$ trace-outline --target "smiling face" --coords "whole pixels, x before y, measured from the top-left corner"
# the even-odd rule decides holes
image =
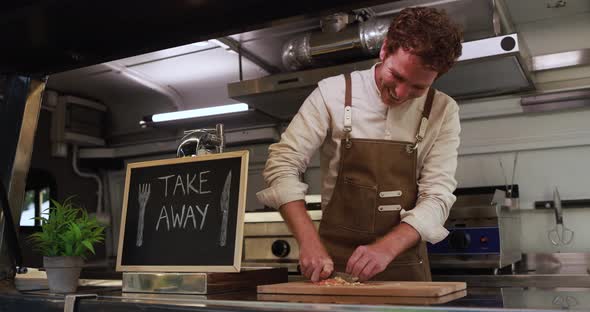
[[[383,103],[389,106],[396,106],[402,104],[408,100],[422,96],[432,84],[438,75],[436,71],[424,65],[421,58],[399,47],[394,53],[387,53],[384,43],[380,52],[381,63],[376,66],[375,71],[375,81],[380,92]]]

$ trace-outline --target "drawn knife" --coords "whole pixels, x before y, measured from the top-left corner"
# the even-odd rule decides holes
[[[220,233],[220,246],[226,246],[227,234],[228,221],[229,203],[230,197],[231,175],[231,170],[227,175],[221,195],[220,204],[220,208],[222,215],[222,219]]]

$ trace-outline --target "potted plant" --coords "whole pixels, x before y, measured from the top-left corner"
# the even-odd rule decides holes
[[[48,216],[37,217],[41,224],[42,232],[34,233],[29,237],[36,249],[40,251],[43,256],[43,264],[47,274],[50,291],[54,293],[70,293],[76,291],[80,272],[87,255],[95,253],[94,245],[104,240],[104,226],[99,224],[96,218],[90,217],[85,210],[75,206],[69,197],[62,203],[52,200],[53,205],[49,208]]]

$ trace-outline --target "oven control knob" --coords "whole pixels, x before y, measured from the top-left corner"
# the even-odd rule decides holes
[[[454,230],[456,231],[452,231],[449,235],[449,246],[454,249],[467,249],[469,246],[471,242],[471,238],[469,234],[464,231],[458,230]]]
[[[283,258],[289,255],[290,251],[290,246],[288,242],[284,240],[277,240],[272,243],[271,250],[272,252],[276,257]]]

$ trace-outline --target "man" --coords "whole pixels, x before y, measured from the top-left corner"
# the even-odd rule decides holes
[[[443,226],[455,198],[452,193],[456,186],[455,174],[460,131],[458,105],[448,96],[429,87],[435,80],[451,68],[461,53],[461,32],[444,13],[431,8],[409,8],[403,10],[392,22],[380,52],[381,61],[370,69],[324,79],[306,100],[278,143],[271,145],[269,157],[263,174],[270,187],[257,194],[260,201],[269,206],[278,208],[298,242],[300,250],[299,257],[301,272],[313,281],[328,278],[334,270],[347,272],[364,280],[373,279],[426,281],[431,279],[425,241],[437,243],[449,233]],[[319,147],[322,175],[322,219],[318,233],[306,212],[304,196],[308,186],[299,180],[314,153]]]

